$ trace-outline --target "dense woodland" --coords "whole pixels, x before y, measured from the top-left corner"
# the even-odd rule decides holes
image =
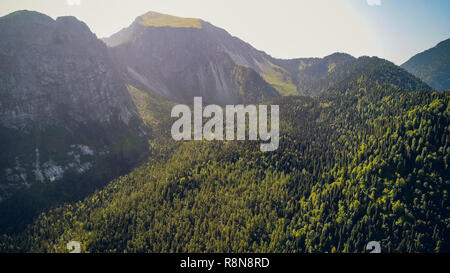
[[[66,245],[69,241],[80,241],[84,252],[364,252],[368,241],[380,241],[383,252],[450,252],[449,158],[450,154],[450,92],[426,91],[419,81],[410,77],[399,77],[400,70],[363,59],[366,65],[347,70],[347,76],[341,75],[326,84],[327,91],[316,97],[284,97],[275,99],[269,103],[280,105],[280,148],[273,152],[261,152],[257,141],[207,141],[175,142],[170,139],[170,121],[162,117],[169,117],[170,106],[164,107],[151,114],[153,98],[132,88],[134,95],[140,98],[140,114],[154,125],[148,162],[114,181],[101,190],[81,201],[64,205],[43,214],[23,232],[0,236],[0,252],[67,252]]]

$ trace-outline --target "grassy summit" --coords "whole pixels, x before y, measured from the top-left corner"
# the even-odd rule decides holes
[[[139,23],[145,26],[162,27],[166,26],[176,28],[196,28],[201,29],[202,27],[201,21],[199,19],[191,18],[185,18],[168,15],[163,14],[155,12],[150,12],[141,16]]]

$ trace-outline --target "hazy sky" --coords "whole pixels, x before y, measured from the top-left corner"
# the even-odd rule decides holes
[[[379,56],[400,64],[413,55],[434,46],[439,42],[450,37],[450,0],[272,0],[62,0],[0,0],[0,16],[22,9],[35,10],[46,14],[54,18],[64,15],[72,15],[88,24],[92,31],[100,37],[108,36],[127,26],[138,16],[150,10],[185,17],[196,17],[210,22],[275,57],[282,58],[309,57],[322,57],[338,51],[348,53],[357,57],[362,55]]]

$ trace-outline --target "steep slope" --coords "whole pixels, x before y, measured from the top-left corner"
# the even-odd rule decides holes
[[[449,138],[447,125],[450,119],[450,94],[423,90],[430,88],[418,79],[390,62],[374,57],[360,57],[330,71],[319,70],[324,77],[318,80],[319,87],[313,90],[318,96],[276,98],[268,103],[280,105],[280,148],[273,152],[260,152],[258,143],[249,141],[239,142],[227,141],[175,142],[170,139],[170,120],[159,123],[161,137],[151,145],[152,156],[147,163],[108,184],[105,188],[80,202],[59,207],[41,216],[21,234],[12,236],[4,235],[0,241],[0,252],[65,252],[67,241],[81,241],[83,251],[98,252],[364,252],[366,243],[373,240],[381,242],[383,252],[445,252],[450,250],[447,224],[450,207],[447,189],[450,183],[448,160],[450,152],[447,146]],[[155,94],[145,92],[129,85],[140,112],[146,122],[153,123],[155,114],[147,111],[156,103],[162,105],[167,103]],[[246,85],[263,79],[253,69],[247,68],[236,72]],[[162,106],[158,111],[164,117],[168,117],[169,107]]]
[[[144,86],[149,90],[153,90],[166,97],[178,101],[191,102],[193,96],[199,95],[204,97],[204,101],[223,104],[242,102],[242,92],[253,93],[253,89],[243,90],[239,80],[234,72],[240,66],[250,68],[264,76],[271,74],[276,76],[281,73],[288,75],[286,71],[272,63],[269,56],[262,52],[256,50],[246,43],[230,35],[225,31],[199,19],[187,19],[150,12],[137,18],[131,26],[104,40],[108,45],[113,47],[112,51],[119,61],[126,69],[125,73],[132,84]],[[263,95],[267,97],[272,97],[277,94],[271,91]],[[269,90],[268,86],[259,86],[258,90]],[[255,93],[248,96],[254,97]]]
[[[63,106],[68,118],[81,121],[87,120],[110,121],[115,114],[121,122],[128,123],[132,116],[133,105],[108,55],[106,48],[88,28],[85,24],[72,17],[61,17],[54,21],[49,17],[32,12],[16,12],[0,19],[1,79],[2,102],[1,109],[1,121],[2,125],[13,128],[24,128],[32,122],[51,124],[57,122],[61,123],[63,117],[56,114],[58,105]]]
[[[401,67],[418,77],[437,90],[450,90],[450,39],[441,42],[433,48],[427,50],[414,56],[402,65]]]
[[[300,94],[311,96],[317,96],[323,94],[323,92],[331,92],[333,91],[342,92],[358,84],[362,86],[373,85],[383,85],[387,87],[393,87],[403,91],[412,91],[422,89],[432,89],[420,80],[389,61],[375,57],[370,57],[364,56],[357,59],[347,54],[341,53],[336,53],[322,58],[297,59],[287,60],[278,60],[277,63],[287,68],[292,75],[296,74],[296,81],[297,89]]]
[[[343,53],[334,53],[334,54],[321,58],[303,58],[287,60],[275,60],[275,62],[282,67],[285,67],[293,77],[298,93],[302,95],[318,95],[324,88],[325,90],[324,83],[328,81],[329,76],[334,72],[344,68],[356,60],[353,56]]]
[[[391,62],[377,57],[371,57],[363,56],[333,70],[327,77],[316,83],[316,92],[333,92],[333,91],[341,93],[347,90],[353,90],[357,87],[366,88],[370,88],[374,87],[381,88],[386,88],[386,90],[396,90],[400,92],[421,90],[423,89],[432,90],[429,86],[417,78]]]
[[[141,158],[146,146],[145,130],[131,96],[122,81],[121,76],[108,52],[106,45],[93,34],[85,24],[72,17],[61,17],[55,20],[38,12],[20,11],[0,18],[0,151],[0,229],[24,224],[41,209],[60,202],[79,199],[118,175],[128,170]]]
[[[448,169],[449,147],[450,94],[421,90],[430,88],[417,78],[386,60],[364,57],[356,59],[346,54],[334,54],[324,58],[276,60],[204,21],[151,13],[141,16],[128,28],[106,40],[113,48],[107,49],[80,21],[65,17],[54,20],[38,13],[20,12],[0,19],[1,97],[0,166],[4,171],[0,180],[4,200],[0,205],[0,232],[12,233],[25,225],[41,210],[62,202],[68,202],[43,214],[20,234],[0,235],[0,252],[65,252],[67,241],[80,240],[84,251],[100,252],[363,252],[367,241],[380,240],[384,252],[432,252],[449,251],[448,218],[450,211],[448,188],[450,179]],[[258,143],[248,141],[176,142],[170,138],[170,107],[178,101],[191,103],[193,95],[202,95],[207,102],[224,103],[268,101],[281,106],[280,148],[273,152],[260,152]],[[145,126],[152,128],[148,162],[93,193],[101,185],[130,169],[146,149]],[[313,96],[278,98],[277,92],[285,95],[301,93]]]
[[[305,58],[285,60],[273,58],[223,30],[199,19],[185,18],[176,17],[153,12],[149,12],[137,18],[131,25],[108,38],[103,39],[112,49],[113,54],[122,65],[128,82],[143,89],[157,91],[161,96],[178,101],[191,102],[193,96],[203,96],[206,101],[223,104],[241,102],[243,93],[252,93],[255,89],[244,90],[232,71],[238,66],[249,68],[260,74],[263,79],[277,90],[280,95],[318,95],[329,87],[338,83],[340,77],[348,74],[355,75],[360,72],[354,71],[361,61],[345,53],[337,53],[321,58]],[[263,96],[267,98],[273,97],[273,92],[268,92]],[[410,78],[406,74],[396,78]],[[376,62],[377,65],[385,66],[384,62]],[[250,94],[246,97],[259,97]],[[261,86],[260,90],[269,89]]]
[[[447,126],[450,120],[450,94],[426,91],[404,92],[374,86],[364,90],[358,89],[340,96],[282,98],[273,102],[280,105],[282,121],[281,126],[280,149],[269,153],[261,152],[255,142],[185,142],[177,146],[167,145],[144,165],[110,184],[103,190],[78,203],[58,208],[42,216],[22,234],[13,237],[5,236],[0,240],[0,252],[65,252],[67,241],[77,240],[82,243],[82,250],[92,252],[227,252],[364,252],[367,242],[375,240],[380,242],[383,252],[448,252],[450,248],[448,226],[450,211],[448,189],[450,182],[448,161],[449,155]]]

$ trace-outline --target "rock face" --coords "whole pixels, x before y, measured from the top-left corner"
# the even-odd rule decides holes
[[[110,47],[96,37],[85,24],[72,17],[61,17],[55,20],[37,12],[21,11],[0,18],[0,233],[14,231],[26,225],[42,210],[61,203],[77,201],[104,185],[109,181],[127,172],[148,155],[149,131],[154,129],[153,135],[161,135],[168,130],[159,123],[169,123],[169,111],[165,112],[174,102],[193,103],[193,96],[202,96],[204,103],[229,104],[253,104],[283,95],[318,95],[325,90],[344,91],[361,83],[377,85],[386,84],[407,91],[428,87],[418,79],[391,63],[380,59],[367,57],[356,59],[349,55],[340,53],[321,58],[282,60],[276,59],[232,36],[225,31],[199,19],[182,18],[151,12],[137,18],[131,26],[104,40]]]
[[[422,80],[437,90],[443,91],[444,90],[450,90],[450,39],[441,42],[433,48],[427,50],[414,56],[402,65],[401,67]]]
[[[281,95],[317,95],[321,89],[316,86],[324,81],[337,70],[343,68],[357,59],[347,54],[338,53],[322,58],[308,58],[284,60],[274,58],[219,28],[199,19],[182,18],[150,12],[137,18],[130,26],[103,40],[111,49],[118,62],[122,64],[127,81],[143,89],[153,90],[170,99],[183,102],[191,102],[193,96],[203,96],[205,101],[222,104],[242,102],[242,94],[254,92],[254,89],[243,89],[240,84],[240,80],[235,78],[233,71],[237,66],[251,69],[257,73]],[[264,97],[271,97],[273,92],[268,92]],[[248,94],[243,97],[255,97],[255,94]],[[268,88],[256,88],[262,90]]]
[[[241,92],[251,92],[255,90],[243,90],[239,84],[239,80],[235,78],[233,72],[239,66],[250,68],[259,73],[272,70],[274,65],[269,61],[270,57],[238,39],[231,36],[227,32],[201,20],[175,17],[151,12],[137,18],[131,26],[104,40],[112,49],[113,54],[123,66],[129,81],[144,88],[155,91],[164,96],[176,101],[192,102],[192,96],[203,96],[204,101],[212,103],[229,104],[242,102]],[[271,89],[264,97],[278,96]],[[267,86],[259,89],[266,90]]]
[[[147,143],[146,132],[138,115],[137,110],[123,80],[119,70],[110,56],[107,46],[93,34],[85,24],[72,17],[61,17],[55,20],[38,12],[20,11],[0,18],[0,151],[0,231],[23,224],[41,209],[57,203],[76,200],[90,193],[110,180],[127,171],[145,154]]]
[[[112,121],[114,114],[125,123],[129,122],[135,109],[119,74],[108,55],[107,48],[89,29],[85,24],[72,17],[61,17],[56,20],[38,13],[22,11],[11,14],[0,19],[0,93],[1,97],[0,106],[0,125],[11,128],[24,128],[32,122],[38,122],[44,124],[64,123],[65,119],[71,119],[80,122],[84,122],[88,120],[101,121]]]

